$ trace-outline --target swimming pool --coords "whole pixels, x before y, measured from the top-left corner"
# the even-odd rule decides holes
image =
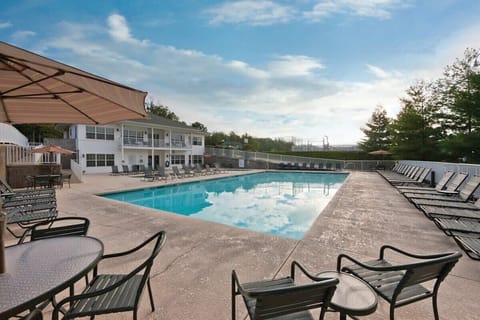
[[[263,172],[265,173],[252,174],[165,186],[102,195],[104,197],[133,204],[198,218],[237,227],[294,239],[301,239],[319,214],[338,190],[346,178],[347,174],[335,173],[283,172]]]

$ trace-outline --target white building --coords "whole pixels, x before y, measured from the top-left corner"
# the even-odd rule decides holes
[[[112,165],[117,165],[122,172],[122,165],[128,165],[130,171],[133,166],[149,166],[153,168],[175,166],[180,166],[184,164],[190,164],[203,163],[203,158],[205,143],[205,132],[179,122],[163,118],[149,113],[148,118],[141,120],[132,120],[106,125],[74,125],[69,128],[69,138],[75,140],[78,156],[78,161],[83,173],[99,173],[112,172]]]

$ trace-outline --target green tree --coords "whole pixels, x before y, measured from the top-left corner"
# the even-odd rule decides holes
[[[434,160],[438,159],[438,144],[442,136],[442,127],[438,124],[436,113],[438,109],[438,105],[434,104],[430,98],[431,92],[429,89],[429,85],[421,80],[407,90],[407,97],[400,99],[403,105],[402,109],[390,126],[390,130],[392,139],[392,150],[396,156],[403,159]]]
[[[27,137],[29,141],[34,142],[43,142],[43,138],[62,138],[63,134],[62,130],[57,130],[54,124],[20,124],[18,125],[14,125],[21,133]]]
[[[191,124],[192,127],[202,131],[204,132],[208,132],[208,130],[206,126],[199,122],[195,122]]]
[[[170,110],[168,106],[158,105],[153,102],[154,101],[150,101],[146,103],[146,110],[151,113],[171,120],[178,121],[179,121],[179,117],[172,111]]]
[[[381,149],[387,150],[390,148],[391,140],[389,130],[390,119],[387,116],[386,110],[381,106],[377,106],[368,122],[364,128],[360,128],[365,135],[365,138],[358,144],[363,151],[368,152]]]

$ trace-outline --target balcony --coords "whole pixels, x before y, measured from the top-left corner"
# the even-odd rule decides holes
[[[164,149],[185,150],[189,150],[193,147],[191,145],[184,142],[173,142],[170,147],[170,143],[163,140],[157,139],[153,139],[153,148],[158,149]],[[124,138],[123,143],[124,147],[141,148],[148,148],[148,149],[152,148],[152,140],[148,139],[149,140],[137,139],[128,139]]]

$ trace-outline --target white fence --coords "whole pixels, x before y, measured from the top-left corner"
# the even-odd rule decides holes
[[[16,164],[14,165],[22,164],[26,165],[37,164],[46,164],[59,163],[59,154],[51,154],[33,153],[32,150],[33,148],[29,146],[25,147],[14,145],[6,145],[6,164],[9,165]]]

